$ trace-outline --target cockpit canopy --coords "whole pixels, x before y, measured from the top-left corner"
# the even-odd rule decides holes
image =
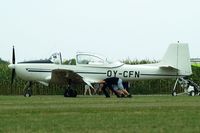
[[[112,62],[114,61],[110,61],[106,58],[102,56],[94,54],[88,53],[77,53],[76,58],[76,64],[79,65],[86,66],[84,65],[91,66],[106,67],[117,67],[122,65],[124,64],[118,61]]]

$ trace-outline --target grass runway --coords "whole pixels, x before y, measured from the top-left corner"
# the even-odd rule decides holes
[[[184,133],[193,132],[200,132],[200,97],[198,96],[193,97],[187,96],[179,96],[175,97],[169,96],[133,96],[133,98],[115,98],[117,97],[106,98],[103,96],[79,96],[76,98],[65,98],[62,96],[33,96],[29,98],[26,98],[22,96],[0,96],[0,133],[8,132],[21,133],[28,133],[35,132],[43,133],[47,132],[70,133],[102,133],[106,132],[111,133],[130,133],[134,132],[139,133],[151,133],[158,132],[163,133],[168,132],[173,133],[180,132]]]

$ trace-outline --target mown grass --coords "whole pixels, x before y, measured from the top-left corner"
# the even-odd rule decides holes
[[[65,132],[86,133],[84,132],[94,133],[111,132],[120,133],[129,132],[127,133],[136,132],[142,133],[155,132],[200,132],[200,125],[199,121],[200,117],[200,97],[178,96],[179,97],[165,96],[135,96],[132,98],[117,99],[116,97],[106,98],[102,96],[96,96],[88,97],[80,96],[76,98],[65,98],[61,96],[34,96],[30,98],[26,98],[21,96],[0,96],[0,132],[11,132],[22,133],[37,132],[41,133],[50,132]]]

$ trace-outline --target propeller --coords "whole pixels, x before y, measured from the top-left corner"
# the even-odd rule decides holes
[[[15,64],[15,49],[13,45],[13,49],[12,60],[12,64]]]
[[[11,88],[12,86],[12,85],[14,81],[15,75],[16,75],[15,68],[13,67],[15,64],[15,49],[13,45],[12,61],[12,65],[11,63],[10,68],[12,69],[11,82]]]

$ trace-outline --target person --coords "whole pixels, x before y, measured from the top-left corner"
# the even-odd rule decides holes
[[[120,97],[126,97],[124,96],[128,97],[132,97],[129,93],[129,92],[124,88],[128,86],[123,87],[125,86],[124,85],[121,79],[119,77],[117,85],[115,85],[117,84],[113,85],[113,89],[119,94],[122,96]]]
[[[88,90],[89,95],[92,96],[90,86],[86,84],[85,85],[84,94],[85,96]]]
[[[126,81],[125,81],[122,83],[124,88],[125,90],[126,88],[126,92],[127,90],[130,94],[130,89],[129,91],[130,87],[130,82]]]
[[[125,90],[123,86],[122,81],[120,78],[114,77],[110,77],[112,78],[107,78],[102,81],[104,84],[102,88],[102,90],[106,97],[110,97],[109,93],[106,91],[106,88],[108,88],[118,97],[123,97],[128,96],[126,97],[131,97],[131,95]]]
[[[97,95],[98,91],[100,87],[100,84],[96,83],[92,86],[94,87],[93,90],[93,95]]]

